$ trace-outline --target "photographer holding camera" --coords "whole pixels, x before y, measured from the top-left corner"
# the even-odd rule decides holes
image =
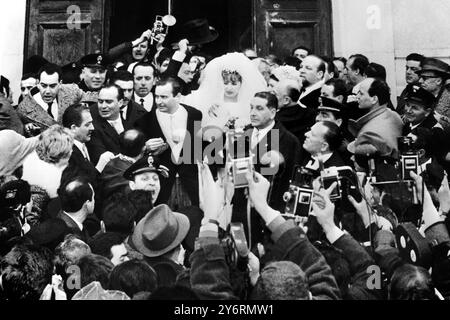
[[[340,293],[330,268],[321,254],[309,241],[302,229],[295,225],[294,221],[286,221],[279,212],[274,210],[268,205],[267,200],[270,184],[260,173],[248,171],[246,175],[249,186],[249,195],[252,202],[261,218],[271,231],[271,235],[274,245],[266,260],[271,262],[262,267],[259,277],[253,277],[254,284],[250,294],[250,300],[309,300],[340,299]],[[217,202],[210,199],[204,206],[205,216],[196,245],[196,250],[191,256],[191,287],[204,298],[211,299],[235,299],[229,275],[229,270],[223,250],[219,243],[218,234],[218,226],[222,211],[217,209]]]

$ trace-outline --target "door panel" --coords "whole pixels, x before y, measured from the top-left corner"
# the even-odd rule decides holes
[[[283,58],[289,55],[294,47],[302,45],[310,48],[316,53],[322,55],[332,55],[331,10],[331,5],[329,0],[281,0],[277,1],[263,0],[254,0],[253,10],[255,19],[254,26],[254,40],[259,55],[263,56],[271,53]]]
[[[35,55],[41,55],[48,60],[59,65],[63,65],[77,60],[87,54],[103,51],[104,45],[103,41],[104,37],[104,18],[105,4],[106,0],[88,0],[68,1],[46,0],[29,0],[28,5],[28,33],[26,38],[25,51],[25,58]]]

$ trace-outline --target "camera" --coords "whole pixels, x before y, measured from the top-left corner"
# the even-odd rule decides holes
[[[321,180],[323,188],[328,189],[335,182],[337,183],[337,187],[334,189],[330,195],[330,201],[336,201],[341,200],[344,202],[349,202],[347,197],[350,195],[358,202],[362,202],[362,197],[359,186],[359,181],[357,176],[355,172],[352,168],[347,166],[341,167],[332,167],[324,169],[321,173]]]
[[[250,141],[249,137],[242,132],[238,132],[234,130],[230,130],[227,134],[227,159],[228,161],[227,168],[229,168],[232,180],[236,189],[249,187],[246,176],[247,172],[252,168],[253,170],[253,158],[250,152]]]
[[[414,146],[412,137],[398,137],[398,147],[400,155],[400,159],[401,177],[402,180],[413,180],[410,175],[411,170],[412,171],[417,174],[419,174],[419,156],[417,151]]]
[[[311,210],[313,196],[314,190],[313,192],[314,171],[303,167],[296,167],[294,171],[293,178],[290,182],[289,190],[284,194],[283,199],[286,203],[285,212],[286,215],[298,216],[303,217],[308,217]]]
[[[248,244],[246,239],[244,227],[242,223],[231,223],[229,227],[229,231],[225,235],[221,241],[221,244],[223,248],[225,253],[225,257],[228,265],[233,268],[237,268],[244,271],[247,267],[249,251]]]

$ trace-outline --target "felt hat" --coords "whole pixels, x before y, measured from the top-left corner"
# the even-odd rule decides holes
[[[184,215],[180,213],[174,212],[166,205],[160,205],[151,210],[138,224],[135,229],[132,236],[128,239],[129,245],[145,256],[150,257],[159,257],[179,246],[185,238],[189,231],[190,227],[189,219]]]

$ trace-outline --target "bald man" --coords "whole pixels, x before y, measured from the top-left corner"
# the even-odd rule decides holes
[[[355,121],[351,120],[349,123],[349,130],[355,135],[356,140],[348,145],[348,150],[355,155],[370,156],[376,155],[380,156],[395,157],[398,155],[398,149],[397,138],[402,136],[403,123],[399,115],[395,112],[387,108],[390,97],[390,90],[387,84],[383,81],[372,78],[368,78],[361,82],[357,96],[358,103],[361,110],[366,110],[367,114]]]
[[[303,87],[299,101],[301,107],[310,109],[315,110],[319,107],[319,98],[321,94],[321,89],[324,82],[324,78],[326,70],[326,64],[324,60],[317,56],[313,55],[309,55],[303,60],[300,71],[300,76],[303,82]]]

